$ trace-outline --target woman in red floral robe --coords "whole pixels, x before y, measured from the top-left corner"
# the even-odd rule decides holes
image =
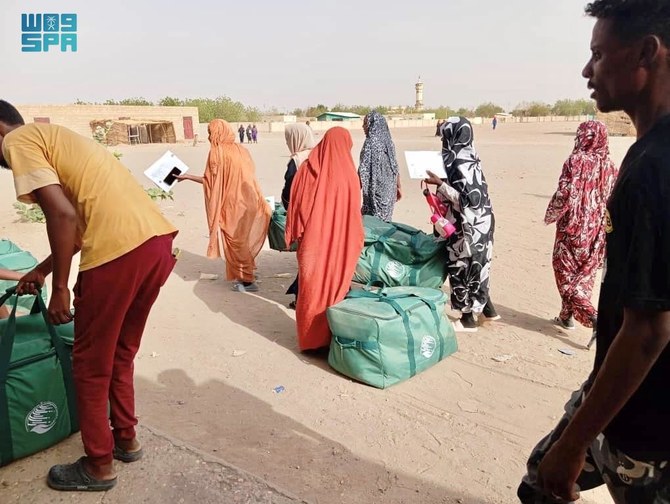
[[[601,267],[605,253],[605,219],[606,205],[618,173],[617,167],[610,161],[607,130],[603,123],[596,121],[586,121],[579,126],[573,151],[563,168],[558,189],[552,198],[545,215],[545,224],[557,223],[557,228],[552,262],[559,292],[562,299],[562,310],[554,322],[566,329],[575,329],[574,320],[589,328],[594,327],[597,313],[591,302],[591,296],[597,270]]]

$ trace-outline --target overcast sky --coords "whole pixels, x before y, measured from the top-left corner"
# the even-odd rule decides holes
[[[491,100],[508,110],[525,100],[553,101],[563,98],[588,98],[585,81],[579,75],[588,58],[592,20],[583,15],[584,0],[340,0],[336,1],[264,0],[233,2],[229,0],[41,0],[2,0],[0,19],[0,59],[3,76],[0,97],[19,104],[70,103],[76,100],[93,101],[141,96],[155,101],[164,96],[189,97],[213,97],[224,95],[260,108],[276,107],[289,109],[317,104],[414,105],[414,84],[419,74],[425,83],[425,106],[472,106]],[[78,52],[25,53],[21,51],[21,13],[74,13],[78,15]]]

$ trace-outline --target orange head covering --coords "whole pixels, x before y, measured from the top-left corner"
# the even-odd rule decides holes
[[[339,182],[350,185],[354,183],[358,196],[358,210],[360,214],[360,186],[351,154],[353,143],[350,133],[346,129],[339,127],[334,127],[327,131],[320,143],[311,152],[304,166],[306,174],[302,175],[296,175],[292,186],[291,197],[291,203],[287,218],[286,233],[287,244],[300,240],[311,217],[314,205],[325,206],[329,205],[329,193],[334,183]],[[294,205],[293,201],[294,196],[297,200]]]
[[[209,241],[207,256],[213,258],[222,256],[220,242],[226,259],[227,279],[232,280],[253,281],[256,257],[262,248],[267,232],[271,211],[263,196],[255,176],[255,167],[249,152],[243,147],[235,143],[235,134],[228,122],[215,118],[208,127],[211,146],[204,175],[204,184],[205,202],[209,227]]]

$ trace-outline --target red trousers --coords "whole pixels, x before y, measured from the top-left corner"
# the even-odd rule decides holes
[[[93,465],[111,464],[114,440],[130,440],[134,438],[136,424],[133,377],[134,361],[150,310],[174,266],[175,260],[172,254],[172,235],[153,238],[123,256],[103,265],[80,273],[74,291],[75,316],[74,320],[75,338],[73,352],[73,371],[82,439],[87,456]]]

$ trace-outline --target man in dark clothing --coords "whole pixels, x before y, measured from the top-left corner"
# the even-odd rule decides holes
[[[566,405],[566,413],[555,430],[538,444],[528,462],[528,472],[518,490],[519,499],[526,504],[569,502],[579,499],[579,492],[606,484],[616,503],[647,504],[670,503],[670,400],[667,390],[670,379],[670,187],[670,0],[595,0],[587,6],[586,13],[596,18],[591,47],[592,56],[583,72],[599,109],[604,112],[623,110],[629,115],[637,128],[638,140],[627,153],[609,203],[605,221],[607,236],[607,260],[601,289],[597,327],[597,350],[593,372],[583,386]]]

